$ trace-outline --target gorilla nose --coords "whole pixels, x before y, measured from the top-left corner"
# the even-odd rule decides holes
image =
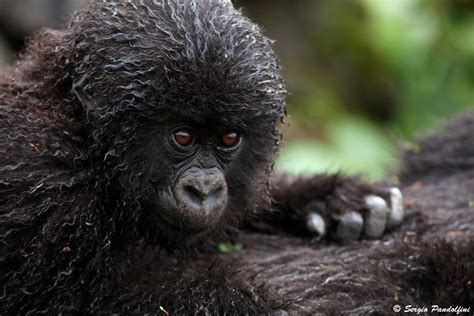
[[[225,181],[221,174],[213,173],[206,173],[202,172],[198,174],[189,175],[181,179],[177,185],[175,193],[178,204],[185,209],[189,210],[199,216],[217,216],[225,207],[227,203],[227,189]]]

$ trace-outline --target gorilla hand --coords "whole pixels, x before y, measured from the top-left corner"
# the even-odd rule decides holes
[[[307,178],[302,178],[290,181],[287,177],[281,177],[276,181],[272,192],[274,216],[273,221],[286,230],[298,234],[310,235],[319,238],[329,239],[346,242],[362,238],[373,239],[380,238],[386,230],[391,229],[401,224],[404,216],[403,196],[399,188],[380,189],[351,177],[345,177],[338,175],[318,175]]]
[[[356,240],[362,237],[371,239],[380,238],[386,229],[391,229],[401,224],[404,216],[403,198],[401,192],[398,188],[391,188],[389,191],[389,200],[387,201],[379,195],[368,195],[364,197],[365,204],[360,206],[360,208],[356,210],[347,209],[334,212],[325,220],[321,213],[325,214],[318,209],[310,210],[306,216],[306,223],[308,231],[322,237],[329,233],[336,239],[342,242]],[[327,221],[335,223],[331,225],[327,225]],[[328,228],[333,230],[328,233]]]

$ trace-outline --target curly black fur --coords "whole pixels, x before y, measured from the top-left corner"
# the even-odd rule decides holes
[[[458,167],[425,189],[407,193],[423,202],[438,203],[436,212],[428,213],[433,205],[416,205],[401,230],[387,237],[386,242],[367,241],[342,247],[324,244],[308,245],[308,240],[284,235],[256,234],[235,230],[236,224],[245,219],[252,221],[260,210],[276,208],[292,216],[278,220],[294,229],[295,219],[314,195],[321,198],[334,196],[321,207],[341,208],[339,196],[349,197],[349,207],[373,188],[339,176],[320,176],[289,184],[282,180],[275,189],[269,190],[270,174],[280,138],[278,126],[285,113],[285,89],[270,42],[259,29],[224,0],[97,2],[75,16],[70,26],[64,31],[45,31],[34,38],[20,61],[14,67],[0,71],[0,314],[41,314],[156,313],[269,314],[283,309],[300,313],[389,311],[393,302],[472,304],[473,257],[469,250],[474,217],[467,203],[473,194],[465,187],[458,205],[444,205],[454,193],[444,190],[440,199],[441,182],[472,185],[472,177],[459,179]],[[165,157],[148,149],[156,127],[182,113],[191,116],[213,113],[218,117],[243,122],[255,136],[237,163],[228,169],[229,207],[218,225],[191,243],[189,237],[166,226],[149,227],[142,201],[155,193],[151,183],[159,182],[171,164]],[[229,256],[216,253],[214,241],[225,238],[238,239],[246,244],[246,250]],[[455,146],[459,159],[470,161],[463,146]],[[431,240],[437,236],[453,240],[434,244]],[[416,238],[408,247],[402,242],[414,233]],[[279,202],[268,208],[269,192]],[[474,169],[465,167],[466,175]],[[463,126],[472,129],[469,121]]]

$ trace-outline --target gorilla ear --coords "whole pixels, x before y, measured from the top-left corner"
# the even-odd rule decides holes
[[[84,74],[80,79],[80,80],[72,85],[72,89],[75,95],[78,99],[84,108],[86,112],[87,114],[95,109],[96,109],[96,104],[94,100],[92,98],[85,90],[85,84],[84,84],[87,78],[87,74]]]

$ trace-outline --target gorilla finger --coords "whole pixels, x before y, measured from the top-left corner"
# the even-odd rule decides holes
[[[385,200],[378,196],[373,195],[365,196],[365,200],[368,211],[365,217],[364,235],[369,238],[378,238],[382,236],[384,231],[387,224],[387,220],[390,210]]]
[[[338,224],[336,234],[336,239],[342,242],[347,242],[359,239],[362,232],[363,226],[364,221],[363,220],[362,215],[356,212],[348,212],[341,217]]]
[[[391,210],[390,210],[387,222],[387,228],[392,228],[396,226],[400,225],[404,217],[404,213],[403,196],[400,190],[399,189],[394,187],[395,188],[390,189]]]
[[[310,212],[307,216],[307,220],[306,222],[308,230],[313,233],[316,234],[321,237],[325,235],[326,233],[326,225],[324,220],[320,214],[314,212]]]

